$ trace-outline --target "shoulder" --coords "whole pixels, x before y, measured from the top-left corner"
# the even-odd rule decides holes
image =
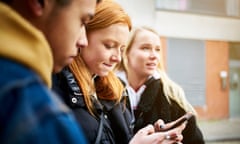
[[[35,140],[45,142],[50,141],[43,138],[46,134],[53,135],[52,140],[62,139],[62,140],[69,138],[70,141],[76,139],[71,136],[67,134],[66,138],[61,138],[56,135],[63,133],[67,131],[72,134],[75,133],[80,136],[81,136],[79,128],[77,128],[74,117],[69,110],[58,98],[54,93],[49,90],[45,84],[40,80],[36,74],[27,69],[17,67],[11,65],[17,69],[20,74],[17,74],[12,71],[12,68],[9,72],[4,69],[0,79],[7,79],[0,82],[0,103],[2,108],[4,108],[7,113],[1,113],[1,125],[5,125],[3,129],[9,130],[8,134],[6,130],[4,135],[8,136],[4,138],[7,142],[9,140],[13,142],[19,142],[20,139],[26,142],[31,142],[32,137],[29,137],[29,134],[34,135],[40,139]],[[59,137],[56,139],[54,138]]]
[[[115,73],[116,75],[120,80],[125,87],[128,83],[127,76],[125,72],[123,71],[116,71]]]

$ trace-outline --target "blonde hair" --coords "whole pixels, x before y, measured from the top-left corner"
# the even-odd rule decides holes
[[[97,97],[102,99],[109,100],[115,100],[116,102],[120,102],[123,92],[124,88],[120,80],[116,76],[113,72],[109,72],[109,74],[108,75],[103,77],[98,77],[93,83],[92,77],[81,56],[79,55],[74,59],[73,63],[69,66],[75,77],[78,84],[81,87],[86,105],[89,111],[93,116],[94,114],[94,109],[92,101],[92,96],[96,94],[97,94]],[[130,32],[131,28],[131,22],[130,17],[126,14],[121,6],[117,3],[111,0],[103,0],[97,5],[95,14],[92,20],[87,24],[86,29],[87,34],[92,31],[105,28],[111,26],[112,24],[121,23],[128,25],[129,29]]]
[[[164,94],[169,102],[170,103],[171,103],[170,99],[171,99],[178,103],[186,112],[189,111],[197,115],[196,111],[195,110],[192,106],[187,100],[185,96],[184,90],[176,83],[170,79],[166,73],[163,62],[163,58],[162,56],[163,54],[161,49],[160,56],[160,61],[158,65],[158,69],[157,69],[160,75],[161,81],[163,85],[163,90]],[[118,65],[116,69],[122,71],[126,71],[124,72],[128,73],[128,61],[127,56],[134,42],[136,36],[138,32],[140,32],[144,30],[149,31],[159,36],[159,40],[160,38],[160,37],[158,33],[152,29],[148,27],[144,26],[140,27],[135,27],[131,32],[126,48],[123,53],[123,57],[122,62]]]

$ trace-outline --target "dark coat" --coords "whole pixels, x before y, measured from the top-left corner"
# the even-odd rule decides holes
[[[92,116],[87,109],[81,91],[77,85],[76,82],[69,84],[65,74],[61,73],[53,76],[53,88],[57,93],[61,95],[61,96],[68,106],[72,109],[79,124],[85,133],[85,134],[90,144],[94,143],[97,136],[100,119],[100,114],[102,113],[104,114],[103,125],[103,129],[101,137],[100,144],[127,144],[131,138],[133,133],[130,127],[130,113],[127,108],[123,108],[123,103],[117,104],[113,101],[108,101],[104,100],[94,101],[94,106],[96,109],[96,117]],[[77,100],[77,102],[73,103],[73,99]],[[70,81],[74,82],[71,79]],[[73,89],[78,90],[74,91]]]
[[[175,101],[171,99],[171,105],[168,101],[166,97],[163,92],[162,83],[160,79],[157,79],[151,78],[144,84],[147,86],[141,97],[140,101],[138,105],[138,109],[135,112],[135,116],[136,120],[134,129],[135,133],[136,131],[150,123],[153,124],[159,119],[163,119],[165,123],[170,122],[177,119],[181,116],[185,114],[185,110],[178,105]],[[183,144],[204,144],[204,141],[203,136],[201,132],[196,123],[196,118],[194,117],[188,121],[187,125],[182,134],[183,134]]]

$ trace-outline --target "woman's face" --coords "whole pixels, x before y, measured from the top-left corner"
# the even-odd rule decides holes
[[[127,55],[128,63],[128,68],[132,74],[134,74],[137,76],[144,77],[148,77],[148,76],[153,74],[155,70],[156,70],[160,60],[160,56],[161,44],[159,36],[156,34],[147,30],[141,30],[137,32],[131,48],[130,49]]]
[[[90,32],[87,34],[88,40],[88,47],[84,48],[82,48],[80,54],[89,70],[92,74],[96,74],[100,76],[106,76],[121,60],[121,53],[122,51],[126,46],[127,41],[129,33],[129,29],[127,25],[119,23],[120,24],[114,24],[106,28],[101,29]]]

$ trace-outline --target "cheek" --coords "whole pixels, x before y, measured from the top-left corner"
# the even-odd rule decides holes
[[[128,61],[129,65],[132,67],[137,67],[141,65],[142,61],[143,61],[141,57],[134,55],[130,55]]]
[[[158,62],[160,62],[162,60],[161,56],[157,55],[159,56],[156,57]]]
[[[134,60],[136,62],[140,64],[140,63],[144,62],[147,58],[147,56],[143,53],[136,53],[132,55],[130,55],[130,58]]]
[[[54,47],[56,47],[55,49],[60,51],[60,50],[64,51],[65,50],[70,49],[74,46],[76,37],[76,32],[73,32],[73,29],[70,28],[65,26],[66,25],[63,25],[59,26],[53,29],[56,29],[52,31],[50,31],[51,35],[51,42]]]
[[[89,47],[85,47],[87,48],[83,48],[80,53],[81,53],[81,55],[87,66],[88,64],[88,67],[92,67],[96,66],[96,64],[99,60],[99,58],[100,54],[96,53],[96,50],[93,50]]]

